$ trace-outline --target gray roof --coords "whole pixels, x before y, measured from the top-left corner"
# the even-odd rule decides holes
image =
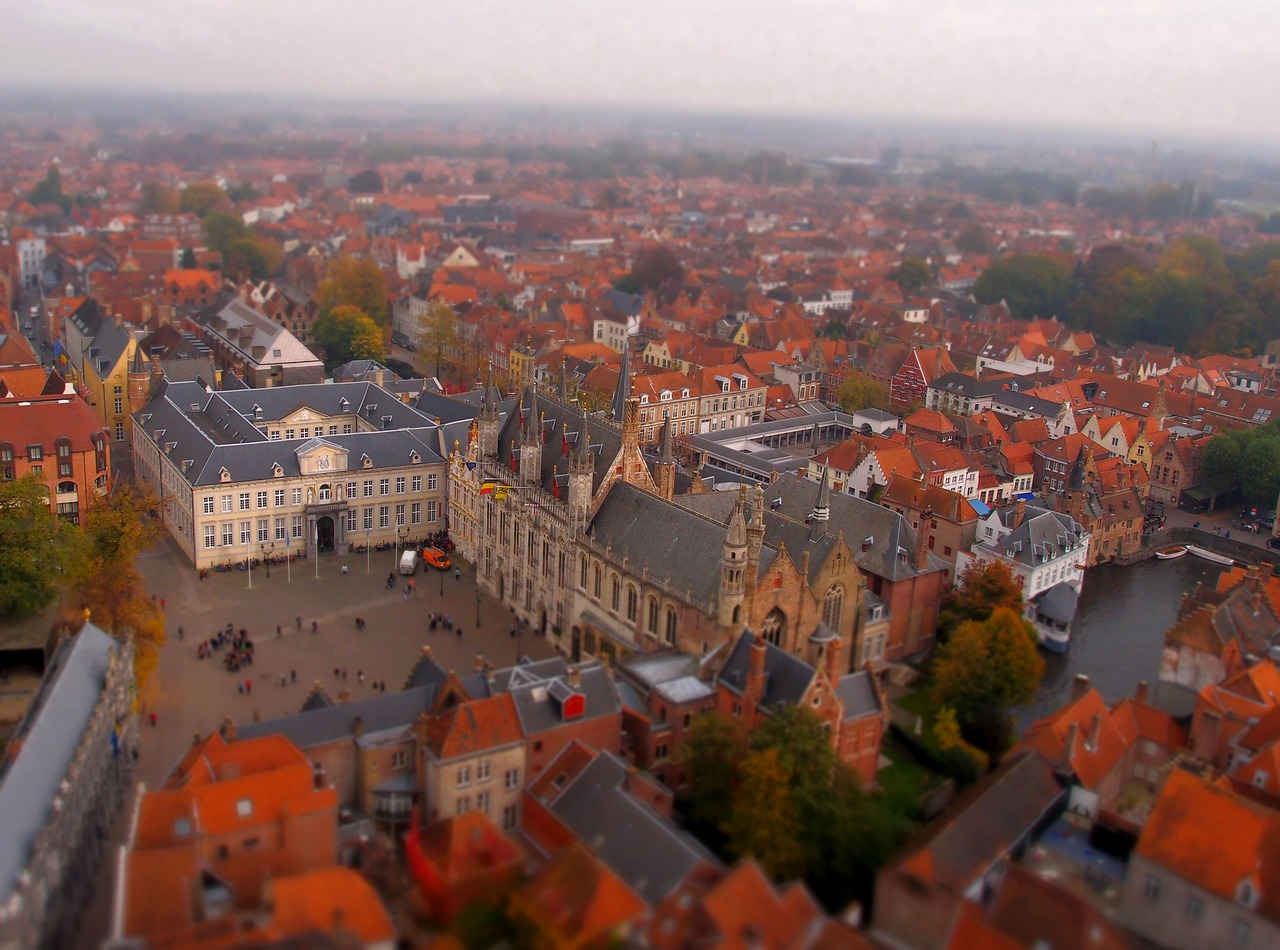
[[[844,717],[846,721],[884,712],[880,704],[878,693],[871,679],[871,675],[865,669],[841,677],[838,683],[836,692],[844,707]]]
[[[225,466],[233,482],[271,479],[275,463],[280,465],[285,476],[301,474],[297,453],[308,444],[308,439],[272,440],[255,425],[281,419],[305,406],[326,417],[360,416],[367,422],[383,427],[376,430],[324,436],[325,440],[346,450],[354,472],[360,457],[368,455],[373,469],[406,465],[415,451],[423,465],[442,461],[434,422],[373,383],[317,384],[211,392],[194,382],[162,383],[144,409],[134,415],[137,424],[176,462],[192,487],[220,484],[220,472]]]
[[[104,689],[110,658],[118,646],[111,636],[92,624],[86,624],[77,635],[61,643],[46,671],[39,690],[15,738],[22,743],[20,752],[0,769],[0,883],[0,900],[7,899],[30,858],[30,848],[49,818],[53,802]]]
[[[645,804],[625,791],[627,764],[608,751],[598,754],[564,789],[549,805],[550,810],[605,864],[652,907],[671,895],[701,862],[719,865],[715,857],[693,838]],[[546,771],[554,773],[554,762]]]
[[[245,358],[248,363],[261,366],[298,366],[302,365],[321,366],[321,361],[289,331],[266,315],[238,299],[233,298],[215,303],[194,315],[193,320],[209,332],[217,335]]]
[[[117,325],[113,320],[103,320],[100,325],[98,331],[87,345],[84,356],[85,361],[99,378],[106,377],[118,363],[133,337],[133,331]]]
[[[989,380],[980,380],[969,374],[958,372],[951,372],[936,378],[927,388],[948,393],[960,394],[972,398],[990,396],[1001,390],[1005,384],[1003,381]]]
[[[515,667],[495,671],[491,680],[479,673],[465,678],[461,682],[470,697],[479,698],[507,692],[511,693],[525,737],[557,729],[564,724],[558,711],[560,705],[554,701],[557,692],[561,694],[568,688],[567,676],[570,665],[564,657],[554,657],[546,660],[523,663]],[[583,720],[618,714],[621,709],[621,700],[607,669],[598,663],[578,664],[580,680],[576,691],[583,695],[585,702]]]
[[[1005,407],[1051,419],[1058,416],[1062,408],[1061,404],[1023,393],[1002,390],[996,394],[993,400],[993,408]]]
[[[1083,545],[1084,528],[1069,515],[1028,505],[1022,522],[1007,534],[995,540],[982,542],[974,547],[988,549],[1010,560],[1032,567],[1049,560],[1063,556]],[[1007,527],[1019,513],[1016,505],[999,509],[999,517]]]
[[[761,704],[766,710],[800,703],[816,675],[816,670],[804,661],[771,643],[765,642],[765,686]],[[758,636],[748,630],[740,636],[719,676],[718,681],[736,694],[741,694],[745,687],[750,665],[751,649]]]
[[[309,710],[291,715],[249,724],[237,728],[237,739],[247,739],[273,735],[283,735],[303,750],[346,739],[355,740],[355,718],[361,717],[366,734],[402,728],[412,724],[418,716],[430,709],[435,697],[435,686],[424,686],[379,695],[362,700]]]
[[[1076,611],[1079,593],[1075,588],[1065,582],[1060,582],[1031,599],[1036,606],[1037,614],[1057,623],[1069,624],[1073,621]]]
[[[593,464],[593,493],[598,489],[621,448],[621,431],[619,426],[606,421],[596,414],[587,415],[578,407],[540,393],[535,398],[545,439],[542,450],[538,485],[550,493],[554,473],[567,474],[570,459],[563,454],[566,442],[571,456],[578,447],[588,436]],[[497,458],[505,464],[512,455],[519,459],[523,423],[534,409],[535,396],[532,390],[524,390],[518,402],[502,403],[498,408],[504,415],[499,431]]]

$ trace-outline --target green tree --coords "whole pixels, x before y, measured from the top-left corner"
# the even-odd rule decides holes
[[[736,857],[753,857],[773,879],[782,881],[791,880],[805,872],[805,855],[800,840],[802,830],[790,789],[788,773],[780,762],[777,750],[769,748],[752,752],[741,763],[739,785],[730,803],[723,827],[731,851]]]
[[[86,548],[83,533],[73,525],[57,518],[50,510],[47,485],[33,474],[18,479],[0,482],[0,620],[18,620],[30,616],[49,604],[64,586],[84,571]]]
[[[969,621],[986,621],[997,607],[1003,607],[1020,613],[1023,604],[1022,586],[1008,565],[1000,561],[974,562],[969,565],[961,575],[958,583],[944,597],[939,614],[939,627],[944,639],[960,624]]]
[[[341,305],[351,305],[369,316],[381,327],[386,326],[389,316],[387,283],[382,271],[372,259],[340,256],[329,263],[326,280],[319,285],[314,297],[322,310],[331,309]]]
[[[851,372],[842,383],[836,393],[836,401],[843,411],[851,413],[870,408],[888,410],[890,403],[888,389],[864,373]]]
[[[179,203],[181,211],[195,214],[203,218],[216,208],[225,206],[228,202],[228,196],[216,182],[211,181],[193,182],[181,190]]]
[[[953,708],[962,729],[969,730],[978,723],[983,715],[995,713],[1004,716],[1010,707],[1027,703],[1035,696],[1045,664],[1037,651],[1035,632],[1018,612],[1007,607],[996,607],[985,621],[968,620],[960,624],[937,652],[933,668],[933,698],[939,705]],[[975,742],[985,751],[1000,753],[1003,749],[992,749]]]
[[[963,229],[957,236],[954,243],[957,249],[969,254],[982,255],[990,252],[990,242],[985,229],[980,224],[974,223]]]
[[[897,268],[890,272],[889,277],[896,282],[905,293],[914,293],[932,282],[934,278],[931,268],[924,260],[918,257],[908,257],[901,262]]]
[[[1269,235],[1280,235],[1280,211],[1275,211],[1258,223],[1257,229],[1259,233]]]
[[[1017,254],[997,260],[976,280],[972,292],[979,302],[991,304],[1006,300],[1013,316],[1020,319],[1045,318],[1066,313],[1070,297],[1071,281],[1071,270],[1064,262],[1043,255]]]
[[[248,236],[249,231],[240,215],[226,211],[212,211],[203,219],[203,226],[207,242],[210,248],[224,254],[232,242]]]
[[[643,247],[636,255],[630,273],[635,283],[641,289],[630,292],[636,292],[657,287],[667,282],[680,283],[684,277],[684,268],[672,249],[662,244],[654,244]]]
[[[458,344],[457,325],[457,317],[452,307],[445,300],[434,300],[429,306],[422,320],[422,327],[418,342],[421,351],[433,354],[435,373],[440,375],[445,355],[454,351]]]
[[[180,265],[181,269],[194,269],[196,266],[196,260],[193,248],[185,248],[181,254]]]
[[[161,533],[159,523],[148,515],[158,505],[155,496],[128,483],[119,483],[108,498],[95,500],[85,512],[84,527],[89,543],[89,553],[84,566],[86,575],[121,564],[132,564],[141,553],[159,540]]]
[[[223,270],[237,282],[247,279],[262,280],[279,270],[283,257],[279,247],[275,242],[252,233],[231,241],[223,252]]]
[[[236,202],[255,200],[259,195],[255,187],[249,182],[243,181],[231,189],[229,194],[231,199]]]
[[[822,328],[819,332],[819,336],[831,340],[842,340],[846,338],[846,328],[845,321],[837,316],[832,316],[827,319]]]
[[[384,190],[384,181],[380,173],[375,169],[366,169],[355,174],[348,181],[348,190],[357,194],[381,194]]]
[[[313,326],[313,336],[326,353],[326,363],[331,366],[341,365],[353,359],[385,359],[382,330],[370,317],[358,308],[347,304],[341,304],[335,307],[322,311]]]
[[[180,199],[177,192],[157,182],[149,182],[142,185],[140,192],[139,212],[143,214],[171,214],[180,211]]]
[[[1232,493],[1240,487],[1241,469],[1243,458],[1243,452],[1240,443],[1231,434],[1220,434],[1211,439],[1204,449],[1201,462],[1201,473],[1203,482],[1210,492],[1210,512],[1214,510],[1218,496]]]
[[[687,777],[687,786],[682,792],[682,810],[703,834],[713,829],[718,833],[720,823],[729,812],[738,778],[738,767],[749,747],[746,737],[738,721],[714,711],[696,718],[685,733],[678,755]]]
[[[1250,434],[1255,436],[1250,439],[1242,455],[1240,474],[1240,487],[1245,499],[1257,505],[1269,507],[1274,506],[1280,494],[1280,438]]]
[[[69,212],[73,204],[72,198],[63,192],[60,170],[56,163],[51,163],[47,170],[45,178],[38,182],[29,199],[34,205],[55,204],[61,207],[64,212]]]

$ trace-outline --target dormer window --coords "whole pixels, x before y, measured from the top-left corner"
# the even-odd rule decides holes
[[[229,483],[231,480],[231,474],[227,468],[223,467],[219,471],[219,481],[222,483]]]
[[[410,460],[411,464],[419,464],[421,460],[420,454],[415,451],[411,451],[410,456]]]
[[[272,473],[274,478],[279,478],[283,477],[284,473],[282,466],[278,462],[272,464]]]
[[[373,460],[367,454],[363,454],[360,459],[362,468],[369,469],[373,467]]]
[[[1257,892],[1250,880],[1246,879],[1240,883],[1237,889],[1236,896],[1237,901],[1242,905],[1250,909],[1255,909],[1257,902]]]

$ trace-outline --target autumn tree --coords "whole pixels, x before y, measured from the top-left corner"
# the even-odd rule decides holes
[[[774,880],[786,881],[802,875],[806,868],[804,849],[800,842],[801,829],[790,787],[790,776],[780,762],[777,749],[767,748],[751,752],[739,765],[739,780],[723,825],[731,853],[736,857],[753,857]]]
[[[687,786],[682,792],[682,807],[692,824],[703,833],[710,831],[718,836],[720,823],[729,812],[738,778],[738,766],[748,750],[747,739],[738,721],[713,712],[696,718],[686,732],[678,754],[687,777]]]
[[[997,607],[1005,607],[1020,612],[1024,600],[1020,581],[1006,563],[998,561],[975,561],[968,566],[959,578],[959,583],[945,595],[939,614],[939,626],[944,637],[965,621],[985,621]]]
[[[172,214],[180,211],[180,197],[176,191],[157,182],[149,182],[143,184],[140,190],[140,197],[138,209],[141,214]]]
[[[1045,664],[1038,653],[1034,629],[1016,610],[1001,606],[994,609],[985,621],[965,620],[938,649],[933,667],[933,698],[939,705],[953,709],[964,734],[986,752],[1000,754],[1002,743],[993,743],[973,734],[984,717],[996,716],[1007,722],[1007,709],[1034,699]]]
[[[421,322],[421,329],[417,343],[421,351],[432,354],[434,360],[435,374],[440,375],[445,355],[452,353],[456,349],[458,341],[457,326],[457,317],[452,307],[444,300],[438,299],[431,302]]]
[[[328,364],[335,366],[343,364],[353,359],[372,359],[382,361],[385,357],[384,337],[381,328],[365,313],[358,308],[348,304],[341,304],[335,307],[322,311],[313,326],[313,336],[325,351]]]
[[[964,228],[957,236],[954,243],[957,249],[966,253],[978,255],[987,254],[990,250],[990,242],[985,229],[979,223],[973,223]]]
[[[15,480],[0,482],[0,620],[18,620],[30,616],[49,604],[65,585],[82,572],[85,553],[83,534],[71,523],[60,520],[50,511],[47,485],[33,474]]]
[[[211,181],[193,182],[180,192],[179,207],[182,212],[193,213],[203,218],[214,209],[228,204],[228,197],[226,193],[216,182]]]
[[[914,293],[932,282],[934,278],[933,273],[927,262],[918,257],[907,257],[889,275],[890,279],[895,281],[905,293]]]
[[[836,401],[843,411],[851,413],[870,408],[888,410],[890,403],[888,389],[865,374],[854,372],[849,375],[840,386],[836,394]]]
[[[319,285],[314,296],[321,310],[330,310],[341,305],[353,306],[372,318],[378,326],[383,327],[389,320],[387,280],[373,259],[340,256],[329,263],[326,280]]]

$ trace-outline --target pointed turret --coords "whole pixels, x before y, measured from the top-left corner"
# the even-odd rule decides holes
[[[536,390],[531,389],[530,407],[524,421],[524,425],[521,435],[521,443],[519,460],[520,478],[524,483],[537,483],[541,481],[542,432],[542,421],[540,413],[538,396]]]
[[[629,341],[624,344],[621,356],[619,376],[612,404],[612,418],[617,422],[623,422],[625,415],[626,406],[631,394],[629,360]]]
[[[748,538],[746,520],[746,488],[739,489],[739,495],[729,521],[722,549],[721,574],[718,602],[718,621],[721,627],[734,629],[743,623],[743,610],[748,549]]]
[[[584,525],[593,497],[594,466],[590,448],[590,439],[585,413],[580,416],[577,444],[570,457],[569,464],[567,498],[571,516],[580,528]]]
[[[673,451],[673,441],[672,437],[673,421],[668,417],[664,422],[660,435],[659,458],[654,467],[654,478],[658,491],[659,496],[670,502],[674,498],[675,486],[676,463]]]
[[[489,362],[486,372],[481,408],[478,418],[479,449],[482,456],[492,459],[496,457],[498,450],[499,422],[498,404],[499,400],[493,386],[493,377],[492,362]]]
[[[816,526],[825,526],[830,517],[830,503],[829,468],[824,468],[814,506],[810,514],[810,521]]]
[[[562,363],[557,392],[558,399],[561,404],[566,404],[568,400],[567,375],[567,360],[562,359]]]

